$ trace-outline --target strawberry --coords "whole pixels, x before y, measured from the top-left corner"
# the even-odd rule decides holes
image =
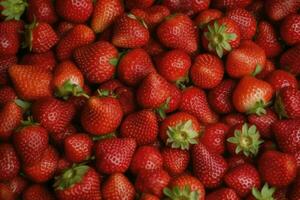
[[[246,118],[243,114],[239,113],[229,113],[231,114],[228,114],[225,116],[224,117],[222,120],[225,123],[231,127],[232,127],[238,124],[244,123],[246,122]]]
[[[135,139],[138,145],[142,145],[149,144],[153,143],[156,139],[158,134],[158,125],[157,118],[155,114],[155,113],[150,110],[142,110],[137,112],[136,112],[129,115],[124,119],[121,125],[120,131],[120,135],[125,138],[131,138]]]
[[[257,188],[258,187],[252,188],[252,194],[251,196],[247,198],[247,200],[256,199],[274,199],[276,188],[272,187],[269,187],[268,183],[265,183],[263,187],[262,187],[260,192]],[[277,198],[275,198],[275,199],[279,199]]]
[[[195,116],[199,121],[199,122],[203,122],[204,124],[215,123],[218,121],[218,117],[211,109],[208,104],[207,98],[205,92],[202,90],[195,87],[191,87],[184,90],[183,89],[182,96],[182,100],[181,104],[179,108],[180,111],[183,111]]]
[[[273,87],[275,91],[279,91],[283,88],[285,87],[289,87],[297,89],[298,87],[297,79],[291,74],[290,73],[283,70],[275,70],[269,74],[266,79]]]
[[[13,138],[15,149],[23,163],[27,166],[31,166],[39,162],[42,158],[48,147],[48,139],[49,141],[47,130],[40,126],[41,125],[36,125],[32,124],[21,128],[16,131]]]
[[[123,198],[124,199],[130,199],[128,200],[134,199],[135,195],[135,191],[134,187],[131,182],[130,182],[126,176],[120,173],[117,173],[110,175],[107,180],[103,183],[102,190],[102,196],[104,200],[118,200]]]
[[[186,15],[182,14],[173,14],[175,15],[170,15],[161,23],[157,29],[157,36],[163,45],[169,48],[178,49],[185,51],[189,53],[195,52],[198,48],[198,36],[197,31],[193,24],[192,20]]]
[[[300,74],[300,67],[299,62],[296,62],[297,59],[300,51],[300,43],[299,45],[295,45],[295,46],[289,49],[282,54],[280,58],[280,62],[281,68],[285,69],[290,72],[297,75],[298,74]]]
[[[258,168],[261,176],[263,180],[267,182],[271,185],[277,187],[283,187],[288,185],[295,179],[297,170],[296,162],[295,158],[291,155],[284,153],[283,153],[276,151],[266,151],[260,158],[258,162]]]
[[[238,47],[240,43],[241,36],[239,27],[237,23],[227,17],[223,17],[212,21],[207,25],[203,31],[202,36],[202,44],[204,48],[210,52],[214,53],[220,57],[222,57],[225,53],[229,52],[233,49]]]
[[[12,178],[16,177],[19,172],[20,168],[20,163],[16,152],[14,148],[11,144],[2,143],[1,145],[0,143],[0,154],[2,155],[0,159],[0,180],[3,181],[7,181],[12,179]]]
[[[0,87],[0,106],[2,106],[17,99],[17,96],[13,88],[9,86],[8,86],[5,85]]]
[[[64,19],[64,20],[69,21],[75,23],[82,23],[87,21],[91,15],[93,11],[93,1],[91,0],[62,0],[56,2],[55,7],[58,15]]]
[[[299,189],[300,185],[300,173],[298,173],[297,178],[296,177],[295,181],[291,187],[291,191],[289,195],[290,199],[291,200],[296,200],[300,198],[300,193]]]
[[[188,150],[190,146],[190,145],[198,143],[197,142],[197,138],[199,137],[200,131],[200,125],[198,121],[194,116],[189,114],[185,112],[178,112],[171,115],[170,115],[161,123],[160,128],[160,137],[165,144],[172,147],[173,148],[179,148],[183,150]]]
[[[141,200],[158,200],[160,199],[156,196],[151,194],[143,193],[140,199]]]
[[[115,66],[116,66],[118,58],[118,51],[113,45],[109,43],[104,41],[100,41],[95,43],[83,46],[75,50],[73,55],[78,66],[88,81],[95,83],[102,83],[112,78],[116,70]]]
[[[252,188],[255,187],[255,188],[260,187],[260,177],[258,172],[255,168],[255,167],[249,164],[244,164],[236,167],[227,172],[225,176],[224,175],[224,180],[227,186],[235,190],[239,196],[244,197],[251,193]]]
[[[113,34],[112,39],[112,44],[113,44],[118,47],[125,48],[138,48],[143,46],[146,45],[149,40],[149,32],[146,25],[135,16],[131,14],[124,14],[117,20],[114,26]]]
[[[283,19],[287,16],[292,13],[296,13],[299,8],[300,5],[298,1],[296,0],[266,0],[265,2],[264,0],[265,10],[265,11],[269,18],[274,21],[278,21]]]
[[[223,114],[232,112],[234,109],[232,101],[232,94],[234,89],[236,85],[236,82],[230,79],[224,79],[221,83],[214,88],[209,91],[208,97],[208,101],[212,108],[212,109],[218,113],[219,113]]]
[[[3,184],[5,183],[0,183],[0,198],[4,200],[14,200],[14,195],[13,193],[9,187],[10,186]]]
[[[168,84],[168,86],[170,94],[170,101],[168,103],[168,107],[165,111],[166,113],[170,113],[178,109],[181,103],[182,99],[182,93],[180,89],[174,84]]]
[[[214,6],[220,9],[223,8],[243,8],[249,5],[250,3],[251,5],[252,0],[214,0],[213,2],[213,6]]]
[[[45,182],[49,180],[53,177],[57,167],[59,156],[58,158],[58,154],[56,151],[52,146],[48,146],[46,150],[44,152],[39,162],[36,163],[30,166],[24,166],[23,169],[24,172],[27,177],[34,182],[38,183]]]
[[[92,168],[88,166],[84,165],[76,165],[62,173],[59,177],[58,176],[54,185],[57,198],[61,200],[69,200],[82,199],[101,200],[100,183],[100,178],[98,173]]]
[[[257,113],[258,115],[265,114],[265,109],[264,109],[268,104],[272,98],[274,92],[272,86],[268,83],[264,81],[251,76],[246,76],[240,80],[235,89],[233,93],[233,103],[235,108],[240,112],[245,112],[249,114]]]
[[[1,55],[0,62],[0,84],[2,85],[7,84],[9,80],[7,71],[8,71],[8,68],[13,65],[17,64],[18,59],[17,58],[17,57],[13,55],[14,56],[8,55]]]
[[[134,153],[136,148],[136,143],[134,139],[128,138],[114,138],[110,139],[104,139],[99,141],[96,145],[95,151],[97,168],[99,172],[107,174],[119,173],[123,173],[128,169]]]
[[[64,141],[67,136],[68,138],[68,136],[76,133],[77,132],[76,128],[72,125],[68,125],[62,132],[56,133],[51,133],[51,138],[55,144],[59,146],[63,146]]]
[[[98,89],[102,90],[106,90],[114,92],[115,91],[119,88],[126,87],[117,79],[110,79],[110,80],[101,84]]]
[[[24,191],[22,200],[53,200],[55,199],[53,195],[53,193],[52,195],[45,186],[37,184],[29,186],[25,191]]]
[[[229,169],[232,169],[240,165],[248,163],[251,163],[251,160],[247,157],[243,156],[245,155],[236,154],[234,155],[233,155],[226,159],[226,160],[228,164]]]
[[[226,17],[227,17],[235,22],[240,27],[241,39],[252,39],[254,36],[256,32],[256,27],[257,29],[256,23],[257,23],[255,18],[254,17],[250,12],[243,8],[236,8],[231,10],[230,10],[226,13]]]
[[[145,50],[138,48],[139,49],[135,49],[131,50],[124,55],[122,57],[119,62],[118,67],[118,78],[122,81],[128,85],[133,86],[137,86],[137,84],[141,82],[146,76],[152,72],[155,72],[155,69],[151,59],[147,52]]]
[[[223,154],[225,150],[225,138],[229,128],[228,126],[222,123],[218,123],[214,124],[211,124],[205,127],[204,133],[202,137],[200,138],[200,142],[204,145],[205,145],[207,149],[211,152],[218,154]]]
[[[196,0],[183,0],[182,3],[184,5],[186,5],[187,9],[188,10],[190,11],[191,10],[196,13],[201,12],[199,11],[207,10],[209,7],[211,0],[204,0],[200,1]]]
[[[115,90],[116,95],[119,97],[119,101],[123,111],[125,117],[126,116],[136,111],[136,107],[137,109],[136,102],[133,89],[132,88],[124,87],[120,87]]]
[[[191,68],[190,73],[191,79],[194,84],[195,85],[201,88],[206,89],[210,89],[216,87],[222,81],[224,73],[223,61],[216,56],[209,54],[201,54],[196,57],[196,58],[194,63]]]
[[[208,9],[201,11],[194,20],[195,24],[202,29],[210,22],[217,19],[222,17],[222,15],[223,15],[221,11],[216,9]]]
[[[21,37],[20,32],[23,31],[24,25],[25,24],[21,21],[9,20],[11,21],[8,21],[0,22],[0,54],[3,55],[14,55],[18,52],[20,45],[21,41]]]
[[[280,30],[281,36],[284,41],[289,45],[293,45],[299,43],[300,41],[300,31],[296,28],[300,26],[300,15],[298,14],[292,14],[294,15],[290,15],[285,18],[284,19],[281,25]],[[300,7],[300,2],[299,4],[299,9]]]
[[[51,24],[55,23],[57,20],[57,16],[55,11],[54,8],[53,2],[50,0],[28,0],[27,18],[29,22],[34,22],[32,21],[36,20],[40,22],[43,22]]]
[[[12,0],[1,0],[0,5],[1,6],[0,9],[2,16],[5,16],[6,20],[20,20],[21,17],[25,10],[28,5],[26,1],[24,0],[20,0],[16,1]]]
[[[152,146],[142,146],[137,149],[132,158],[132,160],[130,166],[130,171],[134,174],[136,175],[146,170],[155,170],[162,169],[163,165],[163,159],[158,149]]]
[[[233,189],[227,188],[221,188],[219,189],[214,191],[210,193],[206,196],[206,200],[240,200],[239,196],[237,194]]]
[[[188,151],[184,150],[167,147],[166,147],[162,149],[161,153],[163,160],[163,166],[166,171],[171,175],[178,175],[183,173],[187,168],[189,164],[190,156]]]
[[[100,135],[107,134],[113,132],[117,129],[121,122],[123,115],[122,107],[119,102],[116,98],[107,96],[101,97],[94,96],[89,98],[85,105],[81,114],[81,124],[86,131],[94,135]]]
[[[175,178],[170,181],[169,188],[165,188],[164,190],[164,194],[171,199],[180,199],[180,198],[204,200],[205,198],[205,190],[203,184],[196,178],[190,175],[182,175]]]
[[[135,8],[148,8],[154,4],[155,0],[125,0],[126,7],[130,9]]]
[[[17,176],[11,179],[7,182],[5,184],[10,187],[11,191],[12,191],[15,198],[18,198],[21,194],[26,189],[28,185],[28,181],[24,178],[20,176]]]
[[[149,41],[148,42],[143,48],[148,54],[152,56],[156,56],[159,55],[165,51],[162,45],[162,44],[150,37]]]
[[[280,118],[299,118],[300,116],[300,106],[299,108],[300,102],[300,90],[290,87],[286,87],[282,89],[277,94],[275,105],[275,109]]]
[[[82,46],[92,43],[95,39],[95,35],[92,30],[92,29],[85,25],[81,24],[77,25],[76,25],[67,32],[61,39],[58,43],[56,50],[56,53],[59,60],[63,60],[71,58],[74,50]]]
[[[66,21],[62,21],[57,25],[56,32],[59,37],[60,38],[61,38],[67,34],[65,33],[68,33],[76,24],[69,22]]]
[[[222,156],[209,152],[207,148],[201,143],[197,143],[199,144],[194,145],[192,149],[191,153],[193,164],[193,170],[194,174],[202,183],[206,188],[214,188],[220,185],[228,167],[226,162]]]
[[[124,8],[121,0],[105,0],[103,1],[97,1],[94,6],[94,8],[93,15],[91,21],[91,27],[95,33],[98,33],[102,32],[113,23],[118,17],[124,13]]]
[[[157,196],[161,198],[163,193],[163,189],[167,186],[171,179],[167,172],[161,169],[157,170],[148,170],[142,171],[139,173],[135,182],[135,187],[138,192],[149,193]]]
[[[29,53],[24,55],[21,60],[21,64],[26,65],[38,65],[42,68],[48,69],[48,70],[52,71],[56,65],[56,61],[54,53],[51,51],[47,51],[49,52],[34,54],[36,53]]]
[[[259,46],[253,42],[248,40],[249,41],[243,40],[239,48],[235,49],[231,52],[229,54],[226,61],[226,70],[229,76],[233,77],[234,78],[241,78],[247,75],[255,75],[262,71],[264,69],[266,61],[266,56],[264,50]]]
[[[276,140],[280,148],[283,152],[291,153],[295,153],[299,151],[300,149],[300,143],[298,139],[299,132],[300,128],[300,120],[298,119],[294,119],[289,120],[280,120],[273,124],[272,129],[275,135]]]
[[[275,66],[273,62],[273,61],[267,59],[266,62],[264,69],[257,75],[256,76],[257,78],[262,79],[266,78],[271,72],[275,71]]]

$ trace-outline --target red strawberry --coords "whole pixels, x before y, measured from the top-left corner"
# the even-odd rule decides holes
[[[194,84],[195,85],[201,88],[206,89],[210,89],[216,87],[222,81],[224,73],[223,61],[216,56],[209,54],[200,54],[200,55],[196,57],[195,61],[191,68],[190,73],[191,78]]]
[[[1,13],[0,17],[5,16],[7,21],[10,20],[14,19],[15,20],[20,20],[20,18],[24,12],[26,8],[28,5],[26,1],[24,0],[19,1],[1,0],[0,5],[1,6],[0,9]]]
[[[97,200],[101,200],[100,183],[100,178],[98,173],[92,168],[88,166],[84,165],[79,165],[71,168],[62,173],[57,179],[54,185],[57,198],[61,200],[67,200],[84,199]]]
[[[112,42],[115,46],[123,48],[138,48],[143,46],[146,45],[149,40],[149,32],[145,24],[141,21],[135,16],[131,14],[125,14],[119,18],[116,22],[114,26],[113,36],[112,38]]]
[[[214,191],[210,193],[206,196],[206,200],[240,200],[239,196],[236,193],[233,189],[227,188],[221,188],[219,189]]]
[[[290,87],[286,87],[282,89],[281,89],[277,95],[275,105],[275,109],[280,118],[284,117],[285,118],[299,118],[300,116],[300,90]]]
[[[70,59],[74,50],[82,46],[92,43],[95,39],[95,35],[92,30],[92,29],[85,25],[81,24],[77,25],[76,25],[62,37],[57,46],[56,51],[57,56],[59,60],[61,60]]]
[[[274,21],[278,21],[283,19],[284,18],[288,15],[292,13],[296,13],[299,8],[300,5],[298,1],[296,0],[266,0],[265,2],[264,0],[265,10],[265,11],[269,18]]]
[[[115,92],[119,99],[120,104],[122,108],[124,115],[125,116],[134,112],[135,111],[137,106],[136,103],[134,92],[131,88],[123,87],[118,87]]]
[[[17,96],[13,88],[9,86],[3,85],[5,86],[0,87],[0,105],[2,106],[17,99]]]
[[[4,144],[0,144],[0,154],[2,155],[0,159],[0,180],[3,181],[8,181],[15,177],[16,177],[19,172],[20,168],[20,163],[14,148],[11,144],[2,143]]]
[[[21,31],[23,31],[24,26],[22,21],[8,20],[10,21],[5,21],[0,23],[0,54],[3,55],[15,55],[18,51],[20,46],[21,40]]]
[[[154,0],[125,0],[126,7],[130,9],[135,8],[148,8],[156,1]]]
[[[163,159],[158,149],[152,146],[142,146],[137,149],[132,158],[132,160],[130,166],[130,171],[134,174],[136,175],[146,170],[155,170],[162,169],[163,163]]]
[[[202,90],[195,87],[191,87],[184,90],[183,91],[182,96],[182,100],[181,104],[179,108],[180,111],[183,111],[193,115],[200,121],[198,122],[202,122],[206,124],[212,123],[216,123],[218,121],[218,117],[211,109],[208,104],[207,98],[205,92]]]
[[[140,199],[141,200],[158,200],[160,199],[156,196],[151,194],[143,193]]]
[[[25,191],[24,191],[22,200],[53,200],[55,199],[53,195],[53,193],[52,195],[45,186],[37,184],[29,186]]]
[[[259,115],[264,114],[265,114],[265,108],[271,100],[274,92],[272,86],[268,83],[264,81],[251,76],[245,76],[244,78],[240,80],[233,93],[233,103],[236,109],[240,112],[247,112],[245,113],[251,114],[255,113]]]
[[[166,147],[162,149],[161,154],[163,158],[163,166],[166,171],[171,175],[178,175],[183,173],[187,168],[188,167],[190,158],[189,151],[183,150]]]
[[[62,157],[60,158],[59,159],[57,164],[57,168],[55,173],[56,175],[61,173],[65,171],[66,170],[71,167],[72,163],[67,160],[65,159],[67,158]]]
[[[211,0],[200,0],[202,1],[194,0],[183,0],[182,3],[182,5],[186,5],[186,9],[189,11],[192,10],[194,12],[200,12],[200,11],[208,9],[210,4]]]
[[[271,72],[275,71],[275,66],[273,62],[274,61],[269,60],[266,60],[266,63],[264,69],[257,75],[256,76],[257,78],[262,79],[266,78]]]
[[[281,68],[285,69],[289,71],[294,74],[300,74],[300,66],[298,61],[297,63],[297,59],[300,52],[300,44],[298,45],[296,45],[292,48],[291,48],[284,52],[280,58],[280,62]]]
[[[18,60],[16,56],[12,55],[14,56],[8,55],[1,55],[0,62],[0,84],[2,85],[7,84],[9,80],[7,71],[8,71],[8,68],[13,65],[17,64]]]
[[[12,191],[15,198],[18,198],[24,191],[27,187],[28,185],[28,181],[24,178],[20,176],[17,176],[11,179],[7,182],[5,184],[10,187],[11,191]]]
[[[289,87],[296,88],[297,90],[298,86],[297,79],[291,74],[283,70],[275,70],[269,74],[266,79],[273,87],[275,91],[279,91],[281,89],[285,87]]]
[[[131,86],[137,86],[137,84],[141,82],[146,76],[152,72],[155,72],[155,69],[150,57],[146,51],[142,49],[138,48],[140,49],[134,49],[122,56],[118,65],[118,78],[125,83]]]
[[[225,123],[231,127],[237,125],[237,124],[241,124],[246,122],[246,118],[243,114],[239,113],[229,113],[231,114],[228,114],[225,116],[224,117],[222,120]]]
[[[135,191],[134,187],[131,182],[130,182],[126,176],[120,173],[117,173],[110,175],[107,180],[103,183],[102,190],[102,196],[104,200],[112,200],[127,199],[129,200],[134,199],[135,195]]]
[[[170,180],[170,177],[167,172],[161,169],[159,170],[149,170],[141,171],[137,177],[136,181],[135,182],[135,187],[137,191],[145,193],[149,193],[155,195],[162,198],[163,190],[168,184]]]
[[[92,153],[93,142],[91,138],[88,135],[84,134],[73,134],[69,136],[64,140],[64,150],[66,158],[71,162],[78,162],[76,163],[82,162],[90,158],[90,157]]]
[[[185,51],[189,53],[195,52],[198,48],[198,36],[197,31],[193,24],[192,20],[187,16],[183,14],[173,14],[175,15],[170,15],[167,17],[165,19],[160,25],[157,30],[157,35],[159,39],[163,45],[169,48],[178,49]]]
[[[300,189],[299,191],[300,183],[300,173],[298,173],[297,178],[296,177],[295,181],[291,187],[291,191],[289,195],[290,199],[291,200],[298,200],[300,197]]]
[[[178,109],[181,103],[182,97],[182,93],[180,89],[174,84],[168,84],[170,95],[170,100],[167,105],[168,105],[168,107],[165,111],[166,113],[170,113]]]
[[[25,100],[36,100],[40,98],[45,97],[51,96],[52,91],[51,90],[51,84],[52,75],[50,71],[37,65],[14,65],[10,67],[8,72],[13,83],[14,88],[16,92],[19,97]]]
[[[95,83],[102,83],[112,78],[116,70],[115,66],[117,65],[118,55],[118,51],[113,45],[109,43],[104,41],[100,41],[89,45],[86,45],[76,49],[74,52],[74,57],[77,64],[80,69],[88,81]]]
[[[9,187],[10,186],[3,184],[5,183],[0,183],[0,198],[4,200],[14,200],[14,195],[13,193]]]
[[[56,65],[56,61],[54,53],[52,51],[48,51],[48,52],[36,54],[34,53],[29,53],[24,55],[21,60],[21,64],[28,65],[38,65],[42,68],[44,68],[52,71]]]
[[[239,27],[236,22],[226,17],[223,17],[210,22],[207,26],[203,31],[202,38],[202,44],[204,48],[210,52],[214,53],[221,57],[226,53],[239,46],[241,37],[240,31]]]
[[[118,79],[110,79],[110,80],[101,84],[98,89],[103,90],[108,90],[113,92],[117,90],[118,88],[122,88],[125,87]]]
[[[52,140],[53,140],[56,145],[61,146],[62,146],[64,141],[66,137],[73,134],[77,132],[76,128],[72,125],[68,125],[62,132],[56,133],[51,133],[51,135],[50,135]]]
[[[51,24],[55,23],[57,20],[57,16],[54,9],[53,2],[50,0],[28,0],[27,18],[29,22],[32,22],[36,20],[36,21],[43,22]]]
[[[220,9],[223,8],[243,8],[249,5],[250,3],[251,5],[252,0],[214,0],[213,3],[214,6]]]
[[[258,168],[262,179],[271,185],[277,187],[283,187],[288,185],[295,179],[297,170],[296,162],[295,158],[291,155],[283,153],[276,151],[266,151],[260,158],[258,164]]]
[[[148,42],[143,48],[149,55],[154,56],[155,56],[159,55],[165,51],[161,43],[160,43],[152,38],[150,38]]]
[[[234,155],[233,155],[226,159],[226,160],[228,164],[229,169],[232,169],[240,165],[247,163],[251,163],[251,160],[247,157],[243,156],[245,155],[236,154]]]
[[[300,42],[300,32],[297,27],[299,27],[300,25],[300,15],[298,14],[292,14],[294,15],[290,15],[285,18],[284,19],[281,25],[280,30],[281,35],[282,39],[289,45],[293,45],[296,44]],[[299,4],[299,9],[300,7],[300,2]]]
[[[91,21],[91,27],[95,33],[99,33],[102,32],[113,23],[118,17],[124,13],[124,8],[121,0],[104,0],[102,1],[97,1],[94,6],[94,8],[93,15]]]
[[[201,11],[198,15],[194,20],[195,24],[202,29],[210,22],[217,19],[222,17],[222,12],[220,10],[214,9],[208,9]]]
[[[136,148],[136,143],[134,139],[126,138],[122,139],[118,138],[113,138],[111,139],[104,139],[99,141],[96,145],[95,154],[96,156],[97,168],[99,172],[107,174],[119,173],[123,173],[128,169],[134,153]]]
[[[127,116],[123,121],[121,125],[120,132],[121,137],[127,138],[131,138],[135,139],[138,145],[142,145],[149,144],[153,143],[156,140],[158,132],[158,124],[157,119],[155,113],[150,110],[141,110],[141,111],[133,113]]]
[[[61,38],[67,34],[65,33],[68,33],[76,24],[69,22],[65,21],[61,21],[57,26],[56,31],[57,35]]]
[[[68,21],[75,23],[81,23],[86,22],[91,15],[93,11],[93,1],[91,0],[61,0],[56,2],[56,8],[57,14],[65,20]]]
[[[208,150],[202,143],[197,143],[199,144],[194,145],[191,154],[192,152],[193,170],[194,174],[203,184],[206,188],[214,188],[220,185],[228,167],[226,162],[223,157],[217,154],[211,153]]]

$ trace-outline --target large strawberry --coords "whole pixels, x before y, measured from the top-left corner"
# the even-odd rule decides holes
[[[38,65],[42,68],[44,68],[52,71],[55,68],[56,64],[56,59],[54,54],[52,51],[48,51],[44,53],[29,53],[24,55],[21,60],[20,63],[24,65]]]
[[[37,184],[33,184],[35,185],[32,185],[27,188],[26,189],[23,194],[22,197],[23,200],[54,200],[54,197],[52,193],[43,185]]]
[[[300,116],[300,90],[290,87],[286,87],[282,89],[281,89],[277,95],[276,99],[275,106],[276,111],[279,116],[279,117],[290,118],[299,118]]]
[[[10,144],[2,143],[4,144],[0,144],[0,154],[2,155],[0,159],[0,180],[2,181],[6,181],[10,180],[15,177],[16,177],[19,172],[20,168],[20,163],[15,150],[13,146]]]
[[[300,32],[297,27],[299,27],[300,25],[300,15],[298,14],[294,14],[286,17],[283,21],[280,28],[280,31],[282,39],[289,45],[293,45],[299,43],[300,39]],[[299,6],[300,8],[300,4],[299,2]]]
[[[282,54],[280,58],[280,62],[281,68],[285,69],[290,72],[297,75],[298,74],[300,74],[300,65],[298,61],[297,63],[297,59],[300,51],[300,43],[299,45],[295,45],[295,46],[289,49]]]
[[[57,20],[57,16],[55,11],[54,8],[53,2],[50,0],[28,0],[27,18],[29,22],[33,22],[35,20],[41,22],[45,22],[51,24],[55,23]]]
[[[214,191],[210,193],[206,196],[206,200],[240,200],[240,198],[234,190],[229,188],[221,188],[219,189]]]
[[[264,0],[265,9],[266,13],[271,20],[277,21],[281,20],[291,13],[296,13],[299,8],[299,1],[295,0],[266,0],[265,2]]]

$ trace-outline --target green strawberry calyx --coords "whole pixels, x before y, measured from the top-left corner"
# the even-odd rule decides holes
[[[252,75],[254,77],[260,73],[262,72],[263,68],[260,64],[257,64],[256,67],[253,72]]]
[[[65,81],[63,85],[61,87],[57,88],[55,95],[58,97],[63,98],[65,100],[67,100],[71,95],[79,97],[79,96],[83,96],[87,98],[88,99],[89,97],[84,91],[82,87],[81,87],[77,84],[73,82],[73,81],[69,79],[70,80]]]
[[[26,8],[28,5],[26,1],[24,0],[4,0],[0,2],[0,6],[4,7],[3,8],[2,12],[0,13],[4,16],[6,16],[6,20],[20,20],[20,18],[24,12]]]
[[[277,113],[280,119],[284,118],[288,118],[288,116],[285,110],[285,107],[283,102],[281,98],[279,93],[277,93],[275,103],[274,105],[276,113]]]
[[[166,142],[171,145],[172,148],[180,148],[183,150],[188,150],[191,143],[192,144],[197,144],[197,138],[199,137],[199,133],[193,129],[192,119],[187,121],[179,123],[175,126],[171,127],[171,126],[168,127],[167,134],[168,138]]]
[[[139,21],[139,23],[145,27],[147,30],[148,28],[148,27],[145,21],[139,17],[136,16],[131,13],[127,14],[128,17],[135,20]]]
[[[224,52],[224,50],[229,51],[233,50],[232,49],[230,42],[236,39],[237,37],[238,36],[234,33],[228,33],[227,30],[228,29],[225,24],[219,25],[220,24],[216,21],[215,20],[213,25],[207,25],[208,31],[204,33],[204,35],[208,41],[208,47],[209,51],[213,51],[217,53],[217,54],[220,58],[223,56]]]
[[[114,91],[103,89],[98,89],[97,92],[99,97],[109,97],[116,98],[119,96],[113,92]]]
[[[171,189],[167,188],[164,188],[163,192],[169,199],[174,200],[198,200],[199,198],[199,192],[197,191],[191,191],[191,190],[190,186],[187,185],[182,188],[180,188],[176,186]]]
[[[163,119],[167,118],[166,117],[166,110],[170,109],[169,108],[169,104],[171,99],[169,96],[164,103],[158,108],[155,109],[155,110],[159,116]]]
[[[252,108],[247,111],[246,113],[249,114],[257,114],[258,116],[265,115],[266,113],[265,107],[266,108],[270,103],[271,102],[267,103],[266,103],[262,100],[258,101],[257,101]]]
[[[189,77],[187,74],[186,76],[179,78],[176,82],[176,86],[181,89],[185,89],[187,84],[189,83]]]
[[[227,141],[236,145],[235,153],[238,154],[242,151],[244,155],[249,156],[256,156],[259,150],[260,144],[264,143],[262,142],[264,141],[260,139],[260,135],[255,125],[253,125],[249,127],[247,123],[243,124],[243,125],[241,130],[238,129],[234,131],[234,136],[227,139]]]
[[[68,169],[61,174],[60,176],[55,178],[56,180],[54,186],[56,190],[63,190],[71,187],[76,184],[81,182],[83,178],[88,171],[89,170],[89,166],[85,165],[74,165],[74,166],[69,169]]]
[[[38,25],[38,21],[37,23],[35,17],[33,21],[31,24],[29,24],[25,25],[25,39],[23,43],[22,44],[22,48],[29,48],[30,51],[32,51],[33,34],[33,29],[35,29]]]
[[[274,199],[273,195],[276,189],[273,187],[269,187],[268,183],[265,183],[263,187],[260,192],[257,188],[252,188],[252,194],[256,199],[257,200],[275,200],[275,197]]]
[[[18,105],[21,109],[22,107],[23,112],[25,112],[29,110],[31,106],[31,103],[20,99],[15,99],[14,101],[16,105]]]

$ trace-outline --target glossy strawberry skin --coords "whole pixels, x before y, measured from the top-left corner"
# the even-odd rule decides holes
[[[222,121],[231,127],[235,126],[235,125],[244,123],[246,122],[246,118],[243,114],[239,113],[232,113],[228,114],[225,116],[224,117],[222,120]]]
[[[2,156],[1,155],[0,164],[0,180],[3,181],[8,181],[15,177],[16,177],[19,172],[20,168],[20,163],[16,152],[13,146],[10,144],[9,144],[4,143],[0,145],[0,152]]]
[[[266,79],[273,87],[275,91],[279,91],[283,88],[285,87],[298,88],[298,84],[296,78],[291,74],[283,70],[274,70],[273,72],[268,75]]]
[[[277,97],[275,107],[277,114],[281,117],[295,119],[300,117],[300,105],[299,107],[300,99],[300,90],[290,87],[286,87],[282,89],[281,89],[277,95]]]
[[[5,184],[10,188],[13,193],[14,197],[16,198],[20,197],[21,193],[25,192],[24,191],[27,187],[29,183],[28,182],[25,178],[20,176],[17,176],[11,179],[7,182]]]
[[[54,200],[54,198],[53,193],[52,195],[45,186],[37,184],[29,186],[24,192],[23,195],[23,199],[26,200]]]
[[[206,200],[238,200],[240,199],[236,192],[232,189],[228,188],[221,188],[219,189],[214,191],[210,193],[206,196]]]
[[[215,0],[213,3],[214,6],[218,8],[242,8],[247,6],[248,5],[253,1],[251,0],[241,0],[243,1],[239,0]]]
[[[32,22],[35,20],[41,22],[45,22],[51,24],[55,23],[57,20],[57,16],[55,11],[54,8],[53,2],[50,0],[29,0],[28,2],[27,17],[28,21]]]
[[[296,13],[296,12],[299,7],[300,6],[298,1],[296,0],[283,0],[285,1],[277,0],[266,0],[268,1],[264,1],[265,9],[265,11],[268,16],[271,20],[278,21],[284,18],[288,15],[292,13]]]
[[[127,7],[130,9],[135,8],[148,8],[156,1],[152,0],[126,0],[125,2]]]
[[[299,14],[295,14],[293,15],[287,16],[282,23],[280,29],[281,36],[285,42],[289,45],[293,45],[298,43],[300,40],[300,31],[296,28],[300,26],[300,16]],[[299,6],[300,8],[300,5]]]
[[[14,55],[2,55],[0,59],[0,84],[4,84],[3,85],[8,83],[9,79],[8,77],[8,73],[7,72],[9,67],[15,64],[17,64],[18,60],[16,56]]]
[[[56,61],[54,53],[51,51],[50,51],[43,53],[39,53],[35,54],[35,53],[26,54],[22,57],[21,62],[22,64],[27,65],[38,65],[42,68],[44,68],[52,71],[56,65]]]
[[[194,20],[195,24],[201,28],[203,28],[210,22],[219,18],[221,18],[223,13],[219,10],[215,9],[207,9],[202,11],[198,14],[198,15]]]
[[[295,46],[289,49],[282,54],[280,58],[280,62],[281,68],[285,69],[290,72],[297,75],[298,74],[300,74],[300,67],[299,62],[296,61],[300,51],[300,45],[295,45]]]

